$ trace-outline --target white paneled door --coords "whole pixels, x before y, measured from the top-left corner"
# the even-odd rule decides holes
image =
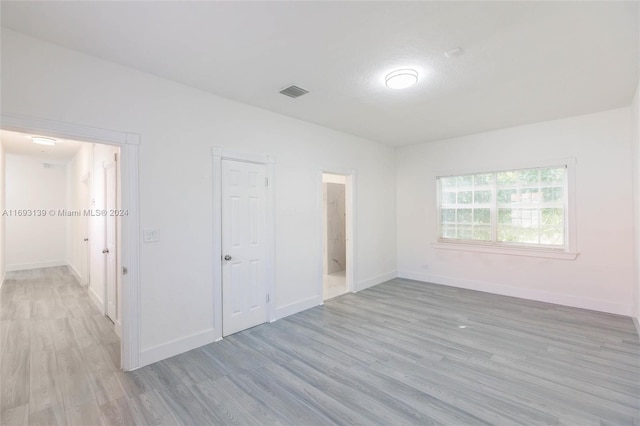
[[[223,337],[268,321],[267,320],[267,256],[266,233],[266,165],[228,160],[222,160],[222,271]]]
[[[89,225],[90,217],[85,217],[81,219],[81,234],[83,239],[81,253],[81,284],[87,286],[90,284],[90,253],[91,255],[89,240],[90,225]],[[88,210],[92,210],[91,201],[91,176],[88,172],[81,180],[82,184],[80,187],[80,198],[83,203],[82,205]]]
[[[116,253],[117,247],[117,232],[116,228],[117,224],[114,212],[117,208],[117,174],[116,163],[112,162],[104,166],[105,170],[105,208],[106,212],[105,221],[105,238],[106,246],[103,252],[106,256],[105,260],[106,300],[106,314],[112,321],[117,322],[117,257]]]

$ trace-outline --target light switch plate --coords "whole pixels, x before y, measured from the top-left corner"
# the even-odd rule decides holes
[[[159,230],[155,229],[145,229],[143,232],[143,242],[145,243],[158,242],[159,240]]]

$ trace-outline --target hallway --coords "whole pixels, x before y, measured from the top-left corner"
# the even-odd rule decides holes
[[[113,324],[99,312],[88,296],[86,288],[81,286],[65,266],[22,271],[9,272],[0,293],[1,396],[2,424],[100,424],[100,405],[126,394],[119,375],[120,340],[113,330]]]

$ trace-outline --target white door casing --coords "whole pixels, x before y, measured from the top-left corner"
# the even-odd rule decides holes
[[[115,214],[117,207],[117,172],[116,161],[104,165],[105,175],[105,249],[105,267],[106,315],[115,323],[118,319],[117,302],[117,217]]]
[[[124,290],[122,300],[122,340],[120,357],[123,370],[132,370],[138,368],[141,363],[140,338],[140,286],[139,263],[140,234],[139,215],[139,153],[140,135],[132,133],[93,127],[72,123],[1,112],[0,117],[1,129],[73,140],[114,145],[120,147],[122,179],[121,196],[121,208],[128,211],[128,215],[121,218],[122,235],[120,251],[123,259],[123,266],[127,266],[128,271],[122,278]],[[145,365],[156,360],[142,360]]]
[[[266,214],[266,165],[230,160],[222,160],[222,306],[223,314],[222,325],[223,337],[268,321],[267,302],[267,250],[266,229],[267,225]]]

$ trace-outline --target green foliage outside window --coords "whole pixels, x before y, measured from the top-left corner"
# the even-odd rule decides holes
[[[565,208],[566,198],[566,167],[560,166],[464,175],[439,178],[440,202],[440,238],[447,239],[514,244],[552,246],[564,247],[566,222]]]

